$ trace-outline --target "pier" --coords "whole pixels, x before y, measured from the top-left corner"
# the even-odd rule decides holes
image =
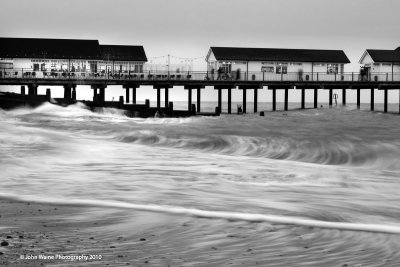
[[[357,96],[357,107],[360,108],[360,98],[362,91],[370,90],[370,109],[374,112],[375,90],[382,91],[384,96],[384,112],[388,112],[388,90],[400,90],[400,72],[392,75],[386,75],[384,81],[354,73],[329,74],[323,73],[303,73],[304,77],[310,78],[304,79],[297,74],[289,73],[282,75],[259,73],[246,73],[238,78],[226,78],[222,80],[213,79],[208,72],[188,72],[179,74],[170,72],[132,73],[121,73],[117,76],[113,75],[102,75],[96,72],[54,72],[47,74],[41,72],[37,73],[30,70],[13,69],[11,70],[0,70],[0,85],[16,85],[21,86],[21,96],[26,94],[25,86],[29,89],[25,99],[34,99],[37,95],[37,87],[42,86],[64,86],[64,99],[57,99],[62,103],[68,104],[76,101],[76,93],[80,85],[89,85],[93,90],[93,102],[86,102],[90,106],[98,106],[122,108],[133,114],[138,111],[151,117],[158,110],[170,115],[173,110],[173,104],[169,98],[169,90],[173,90],[174,86],[183,86],[188,93],[188,107],[186,111],[180,113],[183,117],[201,113],[201,91],[208,85],[218,91],[218,99],[217,114],[222,108],[222,98],[223,92],[227,92],[228,115],[232,113],[232,100],[231,93],[233,89],[242,90],[243,95],[242,102],[243,113],[247,113],[247,90],[254,90],[254,112],[258,112],[258,94],[259,90],[267,89],[272,91],[272,99],[263,99],[264,102],[271,102],[273,111],[277,110],[276,106],[277,100],[276,94],[277,90],[284,90],[284,110],[288,111],[288,101],[290,92],[295,89],[301,91],[300,107],[304,110],[306,93],[312,92],[314,99],[314,108],[318,108],[318,94],[319,90],[329,90],[329,98],[323,102],[328,102],[331,107],[333,103],[333,90],[342,89],[342,104],[346,106],[346,90],[356,90]],[[147,105],[136,105],[136,90],[141,86],[152,86],[155,90],[149,90],[149,94],[157,93],[157,106],[153,108]],[[105,102],[106,90],[109,85],[120,85],[126,90],[125,99],[122,95],[117,102]],[[192,104],[192,90],[197,90],[196,104]],[[49,89],[44,98],[40,96],[39,100],[49,100],[51,93]],[[161,105],[161,94],[163,90],[165,95],[165,103]],[[31,75],[27,76],[28,71]]]

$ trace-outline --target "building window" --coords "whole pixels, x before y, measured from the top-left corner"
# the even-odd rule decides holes
[[[321,67],[325,66],[325,64],[317,63],[312,64],[315,66]]]
[[[262,66],[261,69],[262,73],[263,72],[273,73],[274,71],[274,67],[270,66]]]
[[[276,73],[279,74],[287,74],[287,64],[280,64],[276,66]]]
[[[389,63],[382,63],[382,66],[391,66],[391,64]]]
[[[222,69],[222,73],[231,73],[231,64],[225,63],[223,63],[221,67]]]
[[[327,74],[337,74],[338,72],[338,64],[327,64]]]
[[[302,66],[302,63],[290,63],[290,65],[295,66]]]
[[[13,63],[5,63],[1,62],[0,65],[0,69],[12,69],[13,67]]]
[[[374,66],[379,66],[381,64],[377,63],[373,63]]]

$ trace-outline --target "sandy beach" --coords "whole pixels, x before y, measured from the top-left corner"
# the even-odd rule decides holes
[[[102,210],[95,208],[73,207],[0,200],[1,214],[0,220],[1,232],[0,265],[5,266],[179,266],[343,266],[395,266],[396,262],[391,262],[391,258],[384,255],[374,258],[370,256],[381,252],[374,250],[374,244],[366,245],[362,251],[351,251],[352,243],[357,241],[351,234],[334,230],[324,230],[323,239],[319,232],[323,230],[307,227],[281,226],[265,223],[251,223],[188,217],[184,218],[162,214],[121,210]],[[368,235],[374,235],[378,240],[388,235],[364,233]],[[218,224],[226,224],[223,230],[216,230]]]

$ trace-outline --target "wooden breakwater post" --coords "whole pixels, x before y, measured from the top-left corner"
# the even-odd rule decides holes
[[[124,97],[123,96],[119,96],[119,104],[118,102],[119,107],[123,107],[124,105]]]
[[[150,101],[151,100],[147,99],[145,101],[145,106],[146,108],[150,108]]]
[[[25,86],[21,86],[21,93],[20,91],[21,95],[25,95]]]

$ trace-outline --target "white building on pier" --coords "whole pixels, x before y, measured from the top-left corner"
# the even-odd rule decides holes
[[[338,75],[344,73],[344,65],[351,62],[342,50],[322,50],[300,49],[255,48],[221,47],[210,47],[206,57],[207,65],[207,69],[211,76],[216,76],[221,73],[225,75],[236,77],[238,79],[243,79],[242,75],[249,76],[248,79],[252,79],[259,80],[268,77],[268,79],[281,79],[285,80],[288,75],[297,76],[301,79],[308,80],[318,79],[317,75],[323,75],[326,77]]]

